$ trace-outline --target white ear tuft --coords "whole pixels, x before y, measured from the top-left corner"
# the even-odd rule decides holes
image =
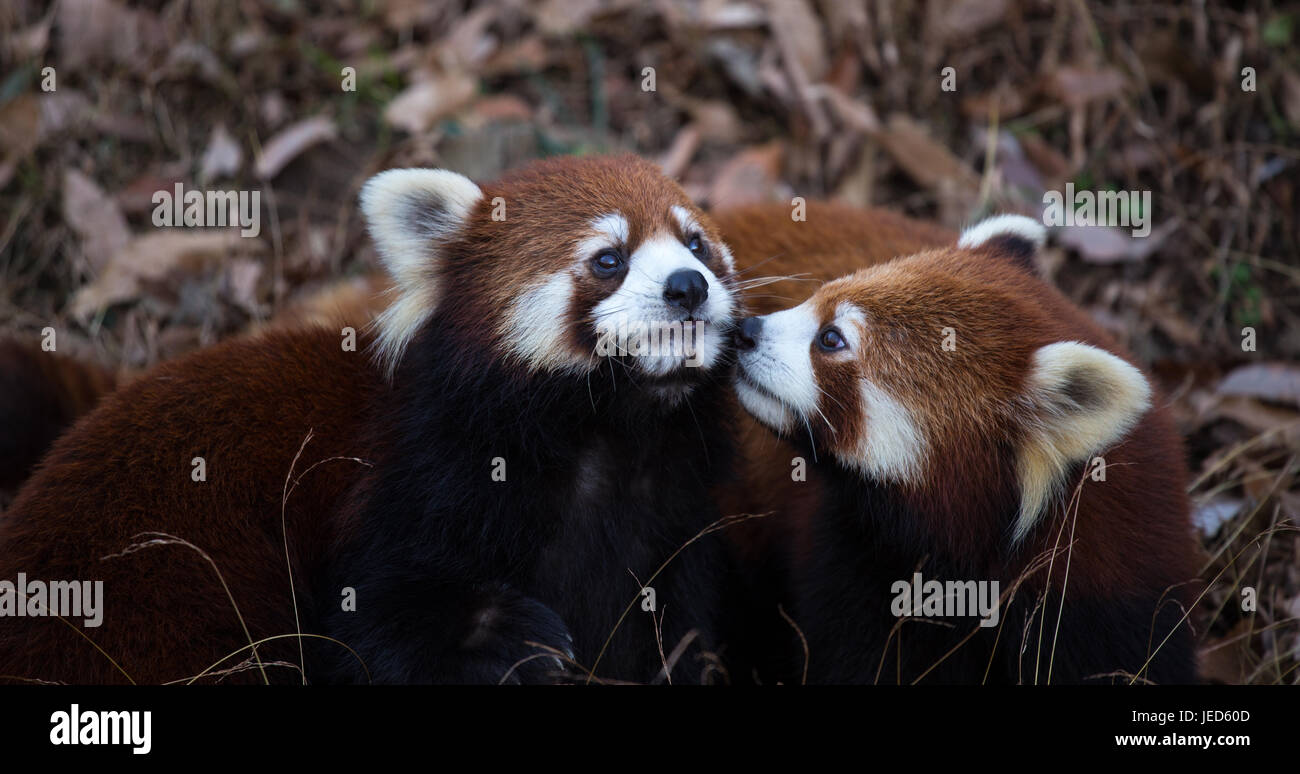
[[[1005,241],[1017,247],[1017,252],[1036,253],[1046,242],[1047,233],[1045,227],[1038,221],[1022,215],[998,215],[986,219],[978,224],[964,230],[957,244],[962,248],[974,248],[996,239]]]
[[[1151,405],[1152,390],[1143,374],[1130,363],[1102,349],[1078,342],[1058,342],[1042,347],[1034,354],[1025,397],[1034,415],[1024,447],[1020,450],[1018,475],[1021,488],[1021,507],[1013,538],[1017,542],[1027,534],[1062,483],[1062,479],[1070,465],[1090,459],[1124,437]]]
[[[454,234],[466,220],[475,203],[483,196],[481,189],[466,177],[448,170],[430,169],[394,169],[375,175],[364,186],[360,194],[361,207],[387,270],[399,282],[426,276],[436,255],[438,244]]]
[[[434,311],[439,299],[438,263],[443,245],[458,232],[483,194],[480,188],[466,177],[450,171],[434,169],[394,169],[375,175],[363,187],[360,195],[361,207],[385,268],[395,281],[398,296],[377,319],[376,355],[390,376],[411,338]]]

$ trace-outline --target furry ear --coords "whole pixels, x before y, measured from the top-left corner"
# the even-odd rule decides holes
[[[1042,347],[1034,353],[1025,398],[1033,415],[1023,447],[1020,451],[1018,475],[1021,488],[1021,508],[1013,539],[1017,542],[1027,534],[1062,484],[1065,473],[1072,464],[1090,459],[1124,437],[1151,405],[1152,390],[1143,374],[1128,362],[1102,349],[1078,342],[1056,342]]]
[[[390,377],[409,341],[433,312],[439,300],[438,270],[442,248],[466,223],[475,205],[483,196],[481,189],[466,177],[450,171],[434,169],[394,169],[375,175],[363,187],[360,197],[361,207],[385,268],[395,281],[398,296],[377,319],[376,356]]]
[[[1037,274],[1035,257],[1046,242],[1046,228],[1037,221],[1021,215],[999,215],[988,218],[976,225],[964,230],[958,242],[958,247],[969,249],[987,246],[992,247],[1005,254],[1026,270]]]

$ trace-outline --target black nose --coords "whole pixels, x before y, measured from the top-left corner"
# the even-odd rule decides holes
[[[674,272],[667,278],[663,294],[665,299],[670,305],[680,307],[689,313],[695,311],[708,297],[708,286],[707,281],[703,274],[697,270],[689,269],[681,269]]]
[[[761,317],[748,317],[742,321],[735,333],[735,339],[737,347],[742,350],[747,350],[755,348],[757,344],[757,338],[761,331],[763,323]]]

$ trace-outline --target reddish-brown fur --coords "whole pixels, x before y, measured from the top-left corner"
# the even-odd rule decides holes
[[[747,281],[756,277],[798,277],[766,285],[745,295],[750,314],[765,314],[796,305],[812,294],[820,284],[869,266],[934,247],[956,243],[957,235],[945,228],[880,209],[860,209],[834,202],[807,201],[804,221],[792,219],[793,208],[784,204],[749,205],[711,213],[715,223],[732,251],[741,277]]]

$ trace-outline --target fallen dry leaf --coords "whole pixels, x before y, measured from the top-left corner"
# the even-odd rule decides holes
[[[186,176],[179,174],[170,175],[156,170],[151,170],[130,182],[113,196],[124,213],[139,214],[152,211],[157,206],[152,199],[157,191],[174,191],[177,183],[185,184]]]
[[[1249,646],[1249,637],[1251,629],[1251,620],[1242,618],[1226,636],[1208,641],[1198,655],[1199,666],[1198,673],[1203,680],[1213,683],[1240,684],[1245,680],[1252,658]]]
[[[1007,0],[958,0],[941,5],[941,10],[936,14],[934,30],[942,42],[971,36],[999,22],[1005,17],[1008,6]]]
[[[1205,537],[1213,537],[1222,525],[1235,517],[1241,510],[1243,506],[1243,501],[1234,498],[1220,497],[1198,506],[1193,509],[1192,518],[1193,523]]]
[[[1250,397],[1277,403],[1287,403],[1300,406],[1300,366],[1280,363],[1258,363],[1239,367],[1230,372],[1217,387],[1217,392],[1221,395],[1228,395]]]
[[[223,268],[223,289],[225,297],[232,303],[246,312],[250,317],[259,318],[263,313],[263,306],[259,298],[259,285],[265,271],[263,263],[253,258],[236,258],[226,262]]]
[[[1182,224],[1175,218],[1154,229],[1145,237],[1133,237],[1131,229],[1105,226],[1058,226],[1051,229],[1058,244],[1076,250],[1080,257],[1090,263],[1102,265],[1126,262],[1136,262],[1144,260],[1157,249]]]
[[[1005,82],[999,84],[995,89],[964,98],[961,102],[961,111],[967,116],[982,121],[990,121],[995,113],[1000,122],[1022,114],[1027,104],[1025,91]]]
[[[477,121],[484,124],[496,121],[528,121],[533,119],[533,111],[530,105],[521,98],[511,95],[494,95],[477,100],[472,107],[468,121]]]
[[[771,201],[774,197],[784,155],[784,145],[778,140],[763,145],[752,147],[742,151],[730,159],[718,173],[710,189],[708,200],[711,207],[718,208],[732,207],[752,203]]]
[[[958,188],[973,193],[978,191],[979,178],[964,162],[931,137],[921,124],[902,114],[894,114],[889,117],[885,131],[879,134],[878,139],[884,149],[903,170],[919,184],[928,189],[937,189],[946,184],[955,184]]]
[[[1300,130],[1300,75],[1293,69],[1287,68],[1282,70],[1281,91],[1281,100],[1284,113],[1288,121],[1294,129]]]
[[[807,0],[768,0],[766,7],[770,16],[769,23],[775,33],[783,38],[783,43],[795,57],[803,72],[811,82],[821,82],[829,68],[826,43],[823,39],[821,23]]]
[[[272,179],[294,159],[311,146],[321,142],[332,140],[337,136],[337,128],[333,120],[324,116],[317,116],[295,123],[274,135],[264,146],[255,166],[255,172],[262,179]]]
[[[55,27],[58,33],[60,58],[59,70],[75,71],[90,65],[121,64],[142,72],[148,72],[152,54],[165,48],[168,43],[164,28],[156,16],[147,11],[133,9],[116,0],[60,0]]]
[[[70,88],[61,88],[57,92],[42,94],[39,99],[40,109],[40,132],[39,139],[42,143],[62,132],[84,126],[94,113],[91,103],[85,95]]]
[[[700,132],[691,124],[678,131],[669,148],[661,157],[659,163],[664,174],[669,177],[675,179],[679,178],[688,167],[700,144]]]
[[[1085,69],[1067,66],[1058,69],[1048,80],[1047,88],[1050,93],[1066,105],[1073,108],[1081,107],[1095,100],[1106,99],[1118,96],[1123,92],[1126,82],[1124,75],[1116,68]]]
[[[233,175],[238,172],[242,163],[242,151],[223,124],[218,124],[214,129],[200,164],[199,183],[204,184],[216,179]]]
[[[881,130],[881,123],[874,109],[866,102],[849,96],[838,88],[831,86],[825,86],[818,93],[825,98],[832,111],[843,125],[854,131],[869,134],[875,134]]]
[[[14,33],[8,42],[10,56],[18,60],[35,60],[43,56],[49,43],[49,35],[52,23],[52,18],[47,16],[44,20]]]
[[[133,300],[139,297],[144,283],[161,282],[174,272],[192,273],[236,253],[260,252],[263,248],[261,240],[241,238],[237,228],[228,229],[186,230],[177,229],[163,230],[134,238],[110,260],[95,281],[77,291],[69,308],[73,316],[85,321],[112,304]]]
[[[477,85],[475,79],[462,73],[454,73],[428,77],[412,84],[396,96],[384,109],[384,119],[391,125],[411,133],[420,133],[429,130],[440,120],[468,103],[476,95]]]
[[[1214,405],[1212,412],[1213,417],[1230,419],[1257,433],[1275,433],[1278,440],[1289,445],[1300,444],[1300,415],[1294,411],[1270,406],[1253,399],[1239,396],[1225,396]]]
[[[125,218],[115,200],[109,196],[91,179],[75,169],[69,169],[64,172],[62,207],[64,219],[81,240],[82,252],[92,270],[97,272],[109,262],[130,240],[130,232]]]
[[[563,37],[586,26],[591,18],[602,10],[603,0],[544,0],[533,10],[533,17],[539,28],[545,35]]]
[[[38,146],[41,115],[37,97],[29,94],[23,94],[0,106],[0,154],[0,190],[7,185],[19,163],[29,155]]]

